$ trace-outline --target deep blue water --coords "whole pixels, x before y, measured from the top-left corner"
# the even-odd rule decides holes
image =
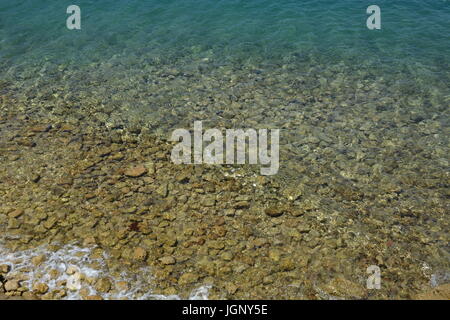
[[[29,62],[38,63],[43,61],[80,64],[103,60],[117,54],[157,54],[174,57],[190,54],[221,56],[225,59],[257,57],[266,61],[279,59],[289,54],[315,53],[327,59],[347,59],[357,64],[367,60],[389,63],[408,62],[428,66],[434,72],[443,71],[448,64],[450,51],[450,1],[440,0],[353,1],[305,0],[164,0],[47,1],[23,0],[14,1],[0,0],[0,58],[2,67]],[[382,30],[369,31],[366,26],[366,8],[374,3],[381,8]],[[75,31],[66,29],[66,7],[76,3],[81,9],[81,30]]]

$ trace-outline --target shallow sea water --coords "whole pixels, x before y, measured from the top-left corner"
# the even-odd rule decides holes
[[[255,1],[194,1],[188,0],[152,1],[78,1],[82,15],[81,30],[67,30],[65,26],[67,1],[39,3],[31,0],[10,2],[2,0],[0,4],[0,95],[14,98],[16,104],[3,106],[3,111],[13,111],[38,119],[90,122],[114,132],[129,128],[168,138],[174,128],[191,128],[195,120],[204,120],[204,127],[235,128],[281,128],[280,171],[276,177],[286,186],[288,195],[301,194],[298,200],[320,216],[354,210],[355,234],[375,235],[359,212],[383,222],[400,234],[424,236],[437,254],[430,256],[419,250],[420,241],[412,244],[411,255],[418,265],[424,263],[442,274],[448,274],[448,224],[443,224],[448,209],[450,70],[450,2],[442,0],[417,1],[377,1],[382,13],[382,30],[369,31],[366,26],[366,4],[356,1]],[[389,224],[390,215],[410,215],[416,217],[406,225]],[[436,285],[448,282],[444,276],[432,281]]]

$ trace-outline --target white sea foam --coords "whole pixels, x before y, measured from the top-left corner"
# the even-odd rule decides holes
[[[75,300],[81,299],[80,290],[83,289],[88,291],[90,295],[98,295],[105,299],[133,299],[146,300],[150,299],[167,300],[179,300],[182,298],[178,295],[160,295],[145,291],[144,287],[152,278],[150,268],[146,267],[141,268],[138,274],[130,275],[123,271],[119,278],[112,279],[105,261],[109,257],[103,253],[103,257],[94,259],[90,257],[92,253],[92,248],[82,248],[75,245],[66,245],[55,251],[49,250],[47,246],[42,246],[32,249],[12,252],[5,248],[0,246],[0,264],[7,264],[12,268],[6,277],[11,278],[15,278],[24,279],[21,282],[22,286],[31,289],[35,283],[44,283],[48,285],[50,291],[58,289],[65,289],[67,295],[61,299]],[[129,289],[124,290],[113,293],[103,294],[96,291],[95,286],[81,279],[91,278],[97,279],[103,277],[110,277],[112,281],[116,283],[122,281],[128,284]],[[194,290],[187,299],[194,300],[207,300],[209,290],[212,286],[202,286]],[[32,262],[32,259],[42,255],[46,257],[45,261],[36,267]],[[52,270],[58,271],[56,276],[52,276]],[[59,284],[63,281],[67,282],[63,288]]]

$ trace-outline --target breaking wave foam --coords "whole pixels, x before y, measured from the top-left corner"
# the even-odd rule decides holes
[[[104,299],[168,300],[181,300],[180,295],[162,295],[149,292],[142,287],[152,279],[150,268],[146,267],[141,268],[140,273],[131,275],[123,271],[119,278],[110,276],[105,260],[109,257],[104,253],[102,257],[96,258],[91,257],[93,248],[82,248],[75,245],[66,245],[55,251],[49,250],[48,246],[42,246],[32,249],[13,252],[0,246],[0,264],[10,265],[10,270],[7,275],[7,279],[21,280],[21,286],[32,290],[34,283],[45,283],[49,288],[48,292],[62,289],[67,293],[60,299],[75,300],[82,299],[81,289],[85,295],[95,295],[100,296]],[[95,288],[95,280],[104,277],[110,277],[113,288],[119,282],[127,283],[128,289],[116,289],[111,293],[100,293]],[[189,300],[207,300],[211,286],[207,285],[193,290],[188,297]],[[44,260],[40,263],[32,262],[39,258]]]

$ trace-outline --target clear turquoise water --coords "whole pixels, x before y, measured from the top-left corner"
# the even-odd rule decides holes
[[[74,1],[11,1],[1,0],[0,5],[0,56],[2,69],[29,62],[38,63],[44,61],[81,64],[104,60],[116,54],[160,54],[176,58],[191,53],[221,56],[225,59],[263,59],[274,63],[285,55],[313,53],[329,60],[345,60],[361,65],[370,61],[380,64],[404,64],[405,60],[410,64],[425,66],[432,72],[440,73],[448,70],[450,47],[450,1],[440,0],[357,1],[253,0],[197,0],[141,1],[135,0],[75,1],[81,7],[82,21],[82,31],[72,31],[65,28],[66,9]],[[366,27],[366,7],[372,4],[380,5],[382,13],[382,31],[369,31]]]
[[[236,123],[226,122],[226,126],[259,125],[289,128],[298,126],[303,111],[309,113],[310,109],[298,106],[299,101],[330,101],[334,104],[351,104],[344,112],[350,114],[364,103],[373,107],[376,102],[389,103],[388,109],[400,108],[413,117],[422,111],[446,124],[450,93],[450,1],[438,0],[387,1],[380,0],[375,3],[381,8],[382,30],[368,30],[366,8],[373,3],[357,1],[225,0],[220,1],[200,0],[139,1],[135,0],[76,1],[81,10],[81,30],[66,29],[67,8],[73,1],[39,1],[25,0],[12,2],[0,0],[0,78],[9,84],[8,92],[30,105],[30,100],[45,105],[43,113],[62,105],[84,106],[90,110],[99,107],[104,114],[98,116],[98,121],[110,127],[121,127],[121,122],[140,120],[140,125],[168,133],[170,128],[189,125],[194,120],[211,120],[211,124],[223,125],[222,112],[239,99],[240,108],[247,112],[241,116],[250,122],[243,124],[239,110],[230,111]],[[86,111],[79,110],[78,120],[86,116]],[[117,110],[116,116],[111,116],[110,108]],[[62,115],[67,111],[54,111]]]
[[[448,270],[448,227],[443,222],[448,203],[448,167],[450,84],[450,0],[375,0],[371,1],[275,0],[110,0],[96,1],[0,0],[0,98],[2,111],[29,112],[26,116],[61,117],[78,124],[82,121],[93,121],[96,125],[121,130],[123,123],[137,121],[140,127],[168,136],[173,128],[189,127],[195,119],[205,121],[205,126],[282,128],[280,174],[295,188],[304,187],[303,199],[326,215],[336,212],[356,220],[356,233],[375,235],[379,232],[366,226],[365,215],[371,215],[393,227],[390,218],[413,209],[417,217],[405,222],[400,232],[410,235],[426,235],[430,240],[426,246],[416,240],[404,242],[404,249],[418,261],[424,261],[440,270]],[[73,3],[81,7],[82,30],[76,31],[66,29],[66,8]],[[381,7],[382,30],[371,31],[366,28],[366,8],[373,3]],[[336,192],[352,197],[346,188],[334,187],[335,183],[353,186],[366,195],[363,201],[346,201],[345,207]],[[3,95],[11,95],[15,104],[3,103]]]

